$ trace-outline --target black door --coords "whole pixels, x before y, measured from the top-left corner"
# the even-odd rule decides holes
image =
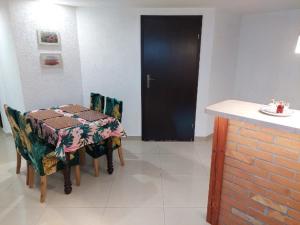
[[[200,44],[202,21],[202,16],[141,16],[141,38],[142,60],[142,139],[161,141],[167,140],[180,141],[190,141],[194,140],[195,117],[196,109],[197,91],[200,51]]]

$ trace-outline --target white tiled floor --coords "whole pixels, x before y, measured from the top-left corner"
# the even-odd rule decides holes
[[[0,131],[0,224],[7,225],[107,225],[205,225],[209,176],[211,141],[198,141],[193,143],[173,142],[145,142],[134,140],[124,140],[123,145],[125,152],[126,164],[124,168],[119,166],[117,155],[115,155],[115,172],[111,177],[105,171],[106,163],[104,158],[100,160],[101,170],[101,175],[97,178],[93,176],[91,161],[87,160],[87,165],[81,168],[81,186],[77,188],[74,184],[72,195],[64,195],[63,190],[63,177],[61,172],[48,177],[47,199],[45,204],[39,204],[38,176],[36,179],[35,189],[28,189],[25,184],[25,160],[23,163],[20,176],[15,174],[15,151],[12,137]]]

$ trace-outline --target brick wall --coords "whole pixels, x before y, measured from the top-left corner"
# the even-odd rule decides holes
[[[220,225],[247,225],[251,224],[256,225],[300,225],[300,135],[292,134],[273,129],[261,127],[238,121],[231,120],[229,123],[227,139],[222,191],[221,200],[221,208],[219,222]]]

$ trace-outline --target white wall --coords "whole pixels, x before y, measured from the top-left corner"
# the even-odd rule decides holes
[[[10,15],[20,69],[22,85],[24,96],[25,109],[28,110],[56,105],[71,103],[82,103],[82,85],[77,31],[76,16],[76,12],[75,8],[47,4],[36,1],[10,0]],[[42,69],[40,65],[40,57],[38,53],[52,50],[52,48],[39,47],[37,43],[37,37],[36,33],[38,29],[56,30],[60,32],[62,44],[61,49],[55,47],[54,51],[61,51],[64,65],[62,69]]]
[[[0,1],[0,105],[4,128],[4,132],[10,132],[10,127],[8,121],[3,108],[3,104],[7,104],[20,110],[24,111],[24,106],[22,89],[21,85],[19,68],[15,49],[15,45],[13,39],[11,27],[9,16],[8,6],[5,1]]]
[[[244,16],[241,23],[241,29],[237,69],[237,73],[235,96],[240,99],[256,102],[265,103],[269,102],[271,98],[290,100],[292,108],[300,109],[300,55],[295,55],[294,52],[298,36],[300,33],[300,9],[293,11],[288,11]]]
[[[91,91],[103,93],[104,95],[113,96],[124,100],[124,117],[123,122],[129,136],[141,136],[141,86],[140,43],[140,15],[165,15],[169,14],[174,15],[203,15],[201,58],[200,63],[197,109],[196,124],[196,136],[205,136],[210,133],[207,129],[209,120],[206,114],[205,116],[204,109],[209,101],[208,95],[209,89],[211,62],[213,44],[214,26],[214,9],[148,9],[126,8],[78,8],[77,14],[82,73],[83,84],[84,102],[87,106],[89,103],[89,95]]]
[[[215,26],[213,47],[212,60],[210,79],[209,92],[209,100],[208,104],[213,104],[224,100],[233,98],[234,94],[234,90],[237,60],[238,51],[239,43],[241,15],[235,14],[220,10],[216,10],[215,17]],[[209,116],[210,120],[208,124],[207,131],[211,132],[213,128],[213,118]]]

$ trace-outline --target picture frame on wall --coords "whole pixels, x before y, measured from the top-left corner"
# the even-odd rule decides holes
[[[60,46],[61,44],[60,33],[56,31],[40,30],[38,30],[37,33],[38,43],[39,45],[50,46]]]
[[[41,67],[46,68],[62,68],[63,66],[63,62],[61,53],[40,53],[40,61]]]

